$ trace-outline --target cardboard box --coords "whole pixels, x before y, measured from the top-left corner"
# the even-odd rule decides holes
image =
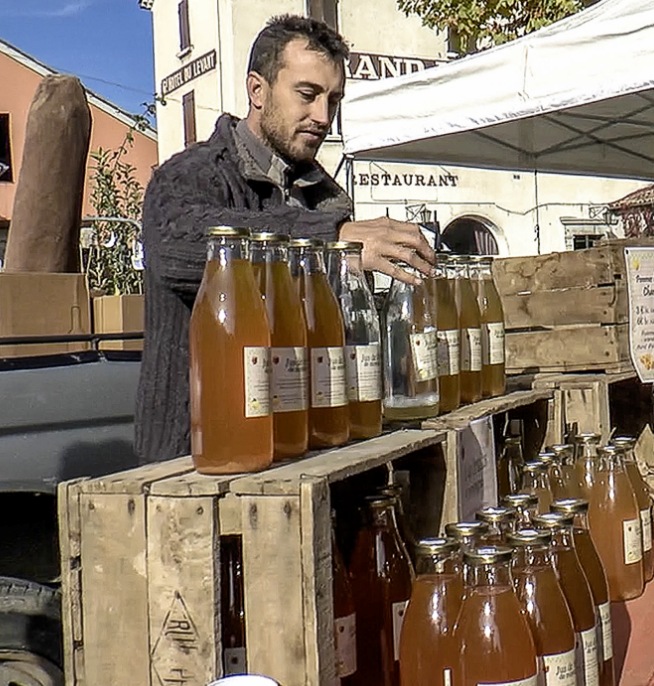
[[[47,336],[85,334],[91,334],[89,291],[85,274],[0,272],[0,337]],[[0,345],[0,358],[12,357],[35,356],[77,352],[92,349],[89,342],[57,343],[8,345]]]
[[[94,321],[94,330],[96,334],[138,333],[144,331],[144,295],[117,295],[115,296],[102,296],[93,299]],[[124,340],[100,342],[99,350],[143,350],[143,340]]]

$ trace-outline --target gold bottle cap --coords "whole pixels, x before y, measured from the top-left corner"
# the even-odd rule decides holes
[[[364,246],[363,242],[356,241],[334,241],[330,242],[326,242],[325,249],[329,251],[337,251],[360,252],[363,250]]]
[[[224,226],[207,227],[207,234],[211,237],[227,237],[250,238],[251,234],[249,228]]]
[[[440,538],[431,538],[421,539],[415,546],[415,554],[420,555],[450,554],[459,550],[460,546],[459,543],[456,539],[448,537],[444,537]]]
[[[525,528],[526,529],[521,529],[516,532],[507,534],[506,538],[508,543],[514,547],[541,546],[546,546],[551,543],[552,533],[550,530],[540,530]]]
[[[323,250],[325,245],[323,240],[314,238],[291,238],[289,242],[289,247],[294,248],[303,248],[316,249]]]
[[[485,534],[490,530],[488,526],[485,522],[475,521],[473,522],[464,522],[450,523],[446,524],[445,529],[446,536],[453,538],[459,541],[470,537]]]
[[[547,450],[553,452],[561,457],[566,456],[571,456],[574,450],[574,446],[571,444],[556,444],[548,447],[547,446]]]
[[[516,494],[509,494],[503,497],[503,503],[510,507],[516,508],[521,507],[525,508],[537,506],[539,501],[537,496],[533,494],[523,493]]]
[[[564,498],[566,499],[555,500],[550,506],[551,512],[560,513],[568,515],[571,514],[584,513],[588,511],[589,507],[588,501],[580,498]]]
[[[522,473],[545,473],[548,469],[548,465],[544,461],[536,460],[532,460],[524,463],[522,467]]]
[[[288,243],[290,240],[290,236],[286,234],[283,234],[271,232],[253,232],[251,235],[251,240],[254,242],[281,243]]]
[[[637,439],[632,436],[618,436],[611,439],[610,445],[613,445],[623,447],[623,446],[627,449],[633,449],[637,443]]]
[[[560,458],[554,451],[549,451],[545,450],[547,451],[542,451],[537,455],[536,460],[545,464],[549,466],[553,463],[558,463]]]
[[[574,443],[599,443],[601,440],[601,435],[597,433],[588,432],[586,433],[580,433],[574,437]]]
[[[533,524],[538,528],[555,531],[557,530],[564,529],[572,525],[574,521],[574,515],[572,514],[559,512],[551,512],[549,513],[534,515],[532,518]]]
[[[480,566],[484,565],[510,561],[512,557],[512,549],[507,547],[493,546],[485,546],[463,551],[463,562],[472,566]]]
[[[514,507],[486,507],[476,513],[477,520],[488,523],[495,523],[508,521],[513,519],[518,515]]]

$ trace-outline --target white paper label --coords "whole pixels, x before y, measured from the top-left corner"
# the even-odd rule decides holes
[[[337,664],[337,677],[345,677],[354,674],[357,668],[356,649],[356,615],[353,613],[347,617],[335,619],[335,637]]]
[[[640,519],[623,520],[623,536],[624,558],[625,564],[629,564],[640,563],[642,559],[642,536],[641,532]]]
[[[423,333],[415,333],[410,335],[410,339],[414,368],[417,381],[422,382],[437,378],[438,373],[437,362],[437,339],[435,330]]]
[[[460,364],[460,329],[437,331],[438,349],[438,370],[439,376],[449,376],[459,374]]]
[[[398,662],[400,654],[400,637],[407,606],[409,601],[407,600],[394,603],[392,605],[393,634],[394,642],[394,659]]]
[[[347,405],[344,353],[343,347],[328,347],[324,348],[311,348],[311,407],[337,407]]]
[[[271,404],[270,400],[271,382],[270,349],[265,347],[244,347],[244,377],[245,399],[245,414],[247,418],[267,416],[271,414]]]
[[[610,602],[607,602],[597,607],[601,626],[602,646],[602,660],[607,661],[613,658],[613,646],[612,627],[610,606]]]
[[[505,334],[503,321],[484,324],[484,335],[485,341],[482,342],[484,357],[484,365],[490,365],[504,364],[505,360]]]
[[[643,547],[643,551],[648,553],[652,548],[652,531],[651,508],[648,508],[640,511],[641,524]]]
[[[461,372],[478,371],[482,370],[482,357],[481,332],[480,328],[461,329]]]
[[[450,668],[445,668],[443,672],[443,686],[452,686],[452,672]]]
[[[583,676],[583,682],[584,686],[599,686],[599,674],[596,627],[576,634],[576,659],[575,661],[577,673]]]
[[[224,676],[247,674],[246,653],[246,649],[243,647],[239,647],[235,648],[225,648],[223,652],[223,656]]]
[[[483,683],[479,682],[477,686],[538,686],[537,682],[538,680],[537,675],[529,678],[516,681],[504,682],[494,682],[491,684],[485,682]]]
[[[308,362],[305,348],[299,347],[274,347],[271,351],[272,379],[272,406],[274,414],[294,411],[300,411],[308,409]]]
[[[382,396],[381,371],[381,357],[379,343],[378,344],[364,345],[347,346],[345,350],[347,389],[348,401],[353,402],[367,402],[380,400]]]
[[[543,660],[544,682],[545,686],[576,686],[575,648],[564,653],[543,656]]]

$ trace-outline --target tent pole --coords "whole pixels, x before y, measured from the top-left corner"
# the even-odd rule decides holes
[[[536,221],[534,229],[537,247],[537,254],[541,255],[541,247],[540,224],[539,199],[538,188],[538,171],[534,169],[534,183],[535,205]]]

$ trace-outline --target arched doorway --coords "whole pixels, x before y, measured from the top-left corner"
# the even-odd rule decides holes
[[[491,222],[484,218],[470,215],[457,218],[447,226],[442,235],[442,240],[451,251],[459,254],[484,255],[499,255],[499,250],[495,235],[498,231],[497,227]]]

